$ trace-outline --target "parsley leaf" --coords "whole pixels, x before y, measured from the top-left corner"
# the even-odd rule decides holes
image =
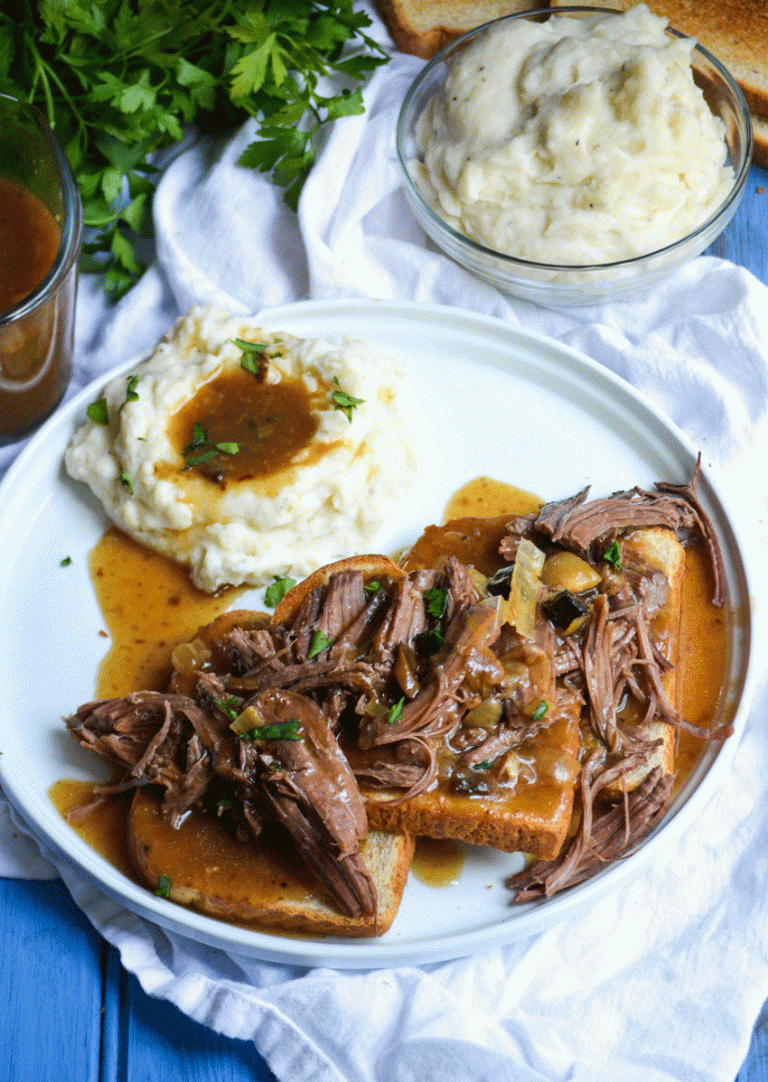
[[[620,572],[622,567],[621,560],[621,554],[619,542],[616,539],[603,555],[603,559],[612,565],[617,572]]]
[[[414,642],[420,655],[424,657],[430,656],[438,652],[445,642],[444,636],[440,630],[436,628],[434,629],[429,629],[415,636]]]
[[[273,740],[300,740],[302,731],[302,727],[299,717],[286,721],[257,727],[245,733],[241,734],[242,738],[252,741]]]
[[[330,638],[319,629],[314,632],[308,653],[308,659],[312,658],[326,649],[332,644],[334,640]]]
[[[394,725],[399,721],[402,714],[404,703],[404,697],[391,707],[387,717],[387,723],[390,725]]]
[[[234,721],[238,716],[238,701],[236,697],[231,696],[226,699],[216,697],[212,697],[213,703],[220,708],[230,721]]]
[[[182,453],[186,458],[194,451],[199,448],[208,443],[208,434],[206,428],[201,424],[196,421],[193,425],[192,437],[190,443],[183,449]]]
[[[217,452],[215,449],[211,449],[200,455],[188,459],[183,469],[187,470],[211,460],[216,456]]]
[[[365,32],[372,22],[353,0],[263,0],[246,5],[234,0],[41,0],[0,6],[0,91],[29,101],[44,113],[64,148],[80,189],[89,238],[83,248],[81,270],[102,273],[105,287],[115,298],[124,295],[144,269],[139,253],[143,237],[152,234],[151,200],[158,174],[153,155],[183,138],[189,125],[230,131],[252,116],[256,122],[256,137],[241,157],[240,164],[271,174],[294,210],[327,122],[364,111],[360,85],[374,68],[388,61],[387,53]],[[335,94],[328,77],[341,76],[347,85]]]
[[[274,581],[265,589],[265,604],[272,608],[276,607],[288,591],[296,585],[296,580],[289,577],[285,577],[273,576]]]
[[[170,898],[170,894],[172,886],[172,881],[170,877],[166,875],[159,875],[154,894],[159,897]]]
[[[60,567],[66,567],[72,565],[72,558],[69,556],[65,556],[60,562]]]
[[[139,377],[135,375],[128,379],[126,391],[126,396],[121,408],[129,402],[139,400],[139,395],[135,390]]]
[[[352,422],[352,410],[365,401],[363,399],[357,398],[340,389],[338,378],[334,376],[333,383],[339,389],[331,393],[331,399],[334,404],[334,408],[342,410],[346,415],[349,421]]]
[[[267,347],[267,343],[254,343],[238,338],[236,338],[231,341],[242,350],[242,355],[240,363],[243,369],[259,377],[263,377],[265,365],[264,351]]]
[[[548,705],[546,701],[542,700],[538,705],[532,716],[534,721],[539,721],[547,714],[548,710]]]
[[[437,588],[433,588],[425,591],[424,596],[427,601],[427,611],[429,615],[439,619],[443,617],[446,611],[448,595],[446,591]]]
[[[102,397],[88,405],[86,412],[89,419],[98,424],[106,425],[109,423],[108,410],[106,398]]]
[[[120,472],[119,480],[120,484],[126,487],[132,496],[134,492],[133,484],[128,474],[124,471]]]

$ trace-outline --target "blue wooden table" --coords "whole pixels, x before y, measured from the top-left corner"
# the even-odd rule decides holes
[[[275,1077],[250,1043],[224,1038],[193,1022],[168,1003],[151,999],[142,991],[136,979],[122,970],[116,950],[106,945],[71,900],[61,881],[0,880],[0,1082],[178,1082],[266,1082]],[[768,171],[753,167],[739,211],[710,252],[744,266],[768,285]],[[768,1003],[755,1029],[750,1052],[737,1082],[768,1082]]]

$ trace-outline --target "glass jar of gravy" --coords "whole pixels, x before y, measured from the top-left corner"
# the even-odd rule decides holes
[[[6,443],[32,429],[53,411],[65,393],[71,373],[78,260],[82,233],[82,206],[79,191],[63,152],[42,115],[32,107],[8,95],[0,94],[0,441]]]

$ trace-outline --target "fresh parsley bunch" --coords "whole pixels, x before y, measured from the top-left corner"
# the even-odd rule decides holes
[[[143,269],[137,251],[138,237],[152,233],[149,206],[158,171],[152,160],[157,151],[182,139],[187,126],[194,124],[203,130],[230,128],[251,116],[258,120],[257,140],[246,149],[240,163],[272,174],[293,209],[315,157],[317,134],[327,120],[364,111],[360,84],[372,69],[386,60],[386,53],[364,32],[371,20],[349,0],[3,0],[0,12],[0,90],[33,103],[45,114],[65,150],[82,193],[86,226],[93,227],[93,238],[84,247],[83,269],[104,271],[106,289],[119,297],[130,287]],[[325,75],[341,76],[346,85],[339,93],[322,93]]]

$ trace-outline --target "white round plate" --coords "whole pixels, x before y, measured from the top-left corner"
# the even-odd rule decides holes
[[[722,745],[713,745],[676,798],[662,825],[635,854],[585,883],[546,901],[514,908],[502,881],[520,858],[484,849],[469,849],[459,882],[445,887],[429,887],[411,875],[394,927],[381,938],[360,941],[273,936],[230,925],[177,906],[137,886],[91,849],[62,819],[47,793],[59,778],[97,778],[99,765],[68,734],[60,718],[93,697],[96,669],[108,644],[97,634],[103,623],[88,575],[87,555],[106,527],[106,520],[88,492],[65,475],[61,461],[69,439],[104,383],[104,378],[75,397],[36,434],[9,471],[0,490],[0,640],[3,646],[0,679],[0,781],[6,794],[56,859],[68,861],[128,908],[158,924],[193,939],[235,953],[292,964],[360,968],[422,963],[468,955],[539,931],[578,912],[625,881],[688,826],[723,777],[745,719],[752,683],[749,585],[739,545],[722,499],[703,470],[697,491],[715,526],[723,548],[731,613],[727,697],[737,733]],[[418,480],[379,537],[378,551],[392,551],[414,539],[425,525],[440,521],[447,501],[460,484],[486,474],[555,500],[591,484],[593,496],[660,480],[685,483],[692,476],[697,454],[678,430],[621,380],[587,358],[551,340],[525,333],[499,320],[432,305],[361,301],[304,302],[260,314],[262,325],[300,335],[369,340],[401,363],[409,374],[422,462]]]

